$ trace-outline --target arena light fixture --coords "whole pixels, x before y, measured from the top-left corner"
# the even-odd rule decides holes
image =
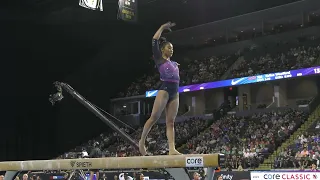
[[[101,0],[79,0],[79,5],[82,7],[93,10],[98,10],[103,11],[103,1]]]
[[[138,0],[119,0],[118,3],[119,8],[118,9],[118,19],[129,22],[136,22],[137,20],[137,6]]]

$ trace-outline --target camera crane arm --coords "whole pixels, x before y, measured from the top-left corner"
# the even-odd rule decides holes
[[[137,149],[139,149],[137,142],[125,132],[121,130],[118,126],[109,119],[106,117],[95,107],[87,100],[71,87],[69,84],[61,82],[55,82],[53,83],[57,91],[55,94],[50,95],[49,100],[50,101],[52,105],[60,101],[64,98],[63,94],[63,90],[69,94],[93,113],[101,120],[120,135],[120,136],[126,140],[131,144]]]

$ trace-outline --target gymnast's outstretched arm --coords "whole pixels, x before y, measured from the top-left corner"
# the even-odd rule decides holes
[[[163,31],[164,30],[166,29],[171,31],[171,30],[170,28],[176,25],[175,24],[175,23],[168,22],[168,23],[161,25],[161,26],[156,32],[153,37],[153,39],[159,40]]]
[[[152,45],[153,57],[155,61],[159,60],[161,57],[162,56],[161,51],[159,45],[159,40],[163,31],[166,29],[170,30],[171,32],[171,27],[175,26],[175,23],[168,22],[168,23],[161,25],[159,29],[156,32],[153,37],[152,41]],[[157,65],[160,62],[156,62]]]
[[[158,40],[159,40],[161,36],[164,29],[164,25],[162,25],[156,32],[153,37],[153,39]]]

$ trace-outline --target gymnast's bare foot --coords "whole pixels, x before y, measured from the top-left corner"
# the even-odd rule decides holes
[[[140,140],[139,143],[139,150],[142,156],[143,154],[143,156],[147,155],[146,146],[145,148],[145,143]]]
[[[169,155],[181,155],[183,154],[179,152],[175,149],[171,149],[173,150],[169,150]]]

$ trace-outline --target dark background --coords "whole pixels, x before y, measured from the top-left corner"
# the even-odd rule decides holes
[[[2,4],[0,9],[1,31],[1,114],[1,146],[0,160],[49,159],[69,150],[75,146],[105,131],[111,131],[107,126],[72,98],[69,97],[53,108],[47,99],[52,89],[52,82],[57,80],[66,82],[73,86],[76,90],[103,109],[108,109],[110,97],[115,97],[118,92],[124,90],[130,83],[143,74],[155,72],[151,59],[151,38],[159,26],[169,20],[177,23],[176,30],[276,6],[295,1],[293,0],[158,0],[153,1],[140,0],[138,6],[139,20],[136,24],[117,21],[117,0],[104,0],[104,12],[88,10],[78,6],[78,0],[21,0],[16,1],[7,1]]]

